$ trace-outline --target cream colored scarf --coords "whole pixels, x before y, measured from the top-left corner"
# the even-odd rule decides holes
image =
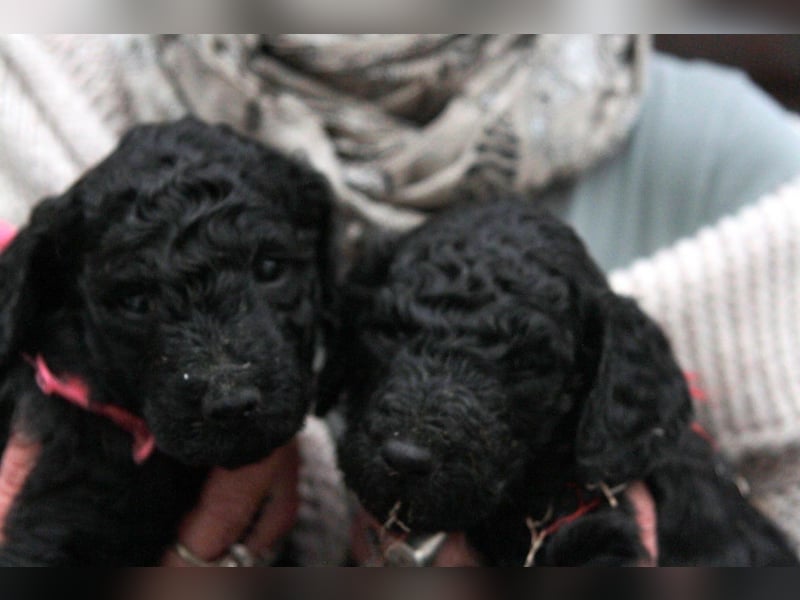
[[[190,111],[210,121],[223,121],[267,143],[309,160],[329,177],[346,216],[385,228],[404,229],[418,224],[429,213],[459,199],[494,197],[500,192],[534,193],[557,179],[576,174],[610,152],[627,135],[637,113],[642,87],[642,66],[648,52],[648,39],[640,36],[542,35],[414,35],[244,35],[123,37],[119,41],[137,120],[172,118]]]

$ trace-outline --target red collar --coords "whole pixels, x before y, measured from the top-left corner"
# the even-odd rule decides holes
[[[563,527],[574,522],[580,518],[600,507],[603,503],[602,497],[596,497],[590,500],[586,500],[580,487],[575,484],[568,484],[568,487],[575,489],[578,508],[573,512],[553,520],[552,505],[542,520],[536,521],[528,516],[525,521],[531,535],[531,544],[524,563],[524,567],[530,567],[534,565],[536,555],[546,539],[558,532]],[[608,499],[612,506],[616,506],[616,500],[611,494]]]
[[[591,500],[584,500],[579,494],[579,503],[578,507],[574,512],[561,517],[553,521],[548,525],[540,529],[536,526],[543,526],[545,523],[529,521],[529,529],[538,529],[542,538],[551,536],[558,532],[561,528],[574,522],[583,516],[591,512],[600,507],[603,503],[602,497],[596,497]],[[545,521],[549,520],[545,517]]]
[[[24,357],[36,369],[36,382],[43,393],[49,396],[53,395],[63,398],[72,404],[90,412],[107,418],[119,427],[129,433],[133,438],[133,459],[138,464],[145,462],[151,455],[155,448],[155,440],[145,421],[122,408],[114,405],[93,403],[90,399],[90,393],[87,383],[77,376],[67,375],[60,378],[54,375],[50,370],[42,356],[38,355],[35,360],[29,357]]]
[[[9,223],[0,220],[0,253],[12,242],[16,235],[16,228]]]
[[[590,486],[591,490],[598,486],[605,495],[585,500],[582,489],[576,485],[569,486],[575,488],[578,507],[574,512],[551,521],[550,511],[542,520],[537,522],[530,518],[526,519],[526,524],[531,534],[531,545],[523,566],[533,566],[537,552],[547,538],[555,534],[561,529],[595,510],[607,502],[611,507],[616,509],[618,505],[616,494],[624,494],[632,506],[639,531],[640,541],[648,556],[638,561],[638,566],[647,567],[656,566],[658,562],[657,514],[654,500],[645,483],[640,480],[630,484],[626,484],[613,490],[604,485]]]
[[[356,500],[356,509],[353,525],[353,545],[351,549],[357,562],[364,566],[381,566],[387,564],[393,546],[405,546],[408,535],[404,528],[403,533],[390,533],[390,523],[397,522],[391,518],[383,525],[365,511]],[[639,566],[655,566],[658,562],[657,516],[654,499],[643,482],[637,481],[626,487],[624,493],[634,510],[634,515],[640,534],[640,540],[648,555],[639,562]],[[612,496],[598,496],[586,500],[579,486],[571,485],[576,491],[578,507],[574,512],[553,520],[551,514],[546,515],[539,523],[527,518],[526,523],[531,533],[531,545],[524,564],[529,567],[534,564],[536,555],[546,539],[567,525],[576,521],[597,509],[607,501],[616,507],[616,501]],[[465,540],[462,541],[462,552],[472,552]],[[474,554],[468,557],[478,565],[478,558]],[[447,540],[454,536],[460,534],[448,533]],[[429,564],[433,562],[434,557],[428,557]],[[613,494],[613,490],[607,490],[603,493]],[[416,550],[407,546],[407,550]]]

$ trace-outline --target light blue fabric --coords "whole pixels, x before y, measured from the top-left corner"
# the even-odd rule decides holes
[[[577,229],[602,267],[607,270],[628,265],[632,261],[667,246],[770,192],[800,173],[800,132],[790,124],[787,112],[754,84],[740,71],[700,61],[688,61],[656,54],[650,64],[647,89],[640,118],[628,142],[618,153],[586,174],[559,200],[550,200],[552,210]]]

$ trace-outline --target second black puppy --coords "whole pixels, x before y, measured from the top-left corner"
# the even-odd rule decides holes
[[[688,388],[663,333],[631,300],[615,295],[571,228],[517,200],[449,211],[365,260],[353,270],[344,294],[340,346],[328,374],[329,393],[344,393],[346,427],[340,447],[340,460],[348,483],[377,521],[399,524],[413,533],[462,530],[486,563],[508,565],[633,565],[648,560],[631,503],[619,492],[617,508],[600,493],[643,481],[656,504],[659,565],[793,565],[797,560],[777,529],[744,500],[725,466],[694,427]]]
[[[179,517],[192,505],[208,466],[236,467],[265,457],[299,431],[309,405],[312,354],[320,307],[323,250],[329,205],[327,186],[318,174],[229,130],[186,118],[178,123],[137,127],[125,136],[115,152],[62,195],[42,202],[0,259],[0,407],[3,444],[20,439],[41,444],[41,455],[9,508],[3,527],[0,560],[6,564],[86,565],[144,565],[158,563],[167,543],[174,541]],[[7,448],[6,459],[11,461],[16,448]]]

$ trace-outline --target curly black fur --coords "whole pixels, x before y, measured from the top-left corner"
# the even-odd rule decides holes
[[[400,520],[417,531],[463,530],[489,563],[522,565],[530,542],[524,517],[540,518],[552,503],[558,516],[576,510],[576,488],[603,482],[610,486],[645,479],[657,503],[661,564],[718,565],[794,564],[795,558],[780,533],[744,500],[718,457],[689,427],[694,415],[687,387],[664,334],[632,301],[614,294],[572,229],[518,199],[448,212],[398,240],[367,254],[351,273],[342,294],[340,343],[325,377],[329,403],[343,398],[346,428],[340,446],[340,460],[347,481],[371,513],[383,519],[400,500]],[[538,564],[633,564],[644,555],[631,507],[622,498],[619,510],[603,507],[558,531],[543,545]]]
[[[134,127],[110,156],[59,197],[44,200],[34,211],[28,224],[0,258],[0,412],[4,416],[3,439],[12,427],[42,442],[43,454],[7,518],[1,561],[12,563],[74,565],[143,565],[157,562],[209,466],[235,467],[265,457],[297,432],[309,407],[312,358],[319,321],[329,203],[328,185],[317,173],[222,126],[213,126],[188,118],[175,123]],[[141,467],[132,462],[130,436],[107,421],[39,392],[25,355],[43,354],[54,372],[80,375],[89,383],[93,401],[117,405],[144,417],[155,436],[158,452]]]

